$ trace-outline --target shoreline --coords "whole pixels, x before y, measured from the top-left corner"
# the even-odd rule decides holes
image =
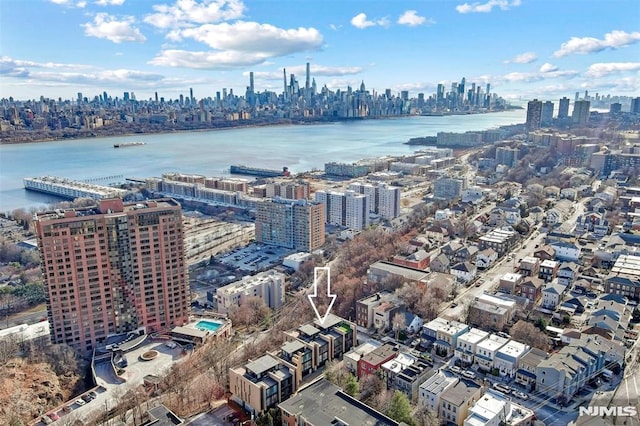
[[[88,131],[68,136],[35,138],[31,140],[23,140],[31,131],[27,130],[20,134],[0,137],[0,145],[11,145],[41,143],[79,140],[79,139],[124,137],[154,135],[188,132],[204,132],[245,128],[268,127],[328,124],[369,120],[387,120],[428,116],[433,117],[440,117],[474,115],[507,112],[522,108],[506,108],[508,109],[477,112],[465,112],[446,113],[441,115],[409,114],[394,116],[368,117],[338,118],[303,119],[283,119],[270,122],[263,122],[228,124],[233,122],[227,122],[223,125],[217,126],[186,128],[166,128],[122,131],[122,126],[118,131],[116,127],[101,128],[105,131]],[[10,140],[19,138],[21,140]]]

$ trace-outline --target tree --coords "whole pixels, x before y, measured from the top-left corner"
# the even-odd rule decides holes
[[[394,420],[398,422],[402,422],[406,423],[410,425],[415,425],[414,421],[412,417],[412,411],[411,406],[407,397],[405,394],[399,391],[395,391],[392,397],[387,410],[385,414]]]
[[[510,334],[513,339],[520,342],[546,351],[549,347],[548,340],[548,336],[543,332],[530,323],[522,320],[520,320],[511,327]]]
[[[392,327],[395,333],[395,338],[396,342],[399,338],[399,336],[400,332],[404,330],[407,326],[406,322],[406,318],[404,314],[399,312],[393,316],[392,321]]]
[[[414,416],[414,422],[416,426],[439,426],[440,424],[436,414],[432,411],[425,407],[421,406],[416,409]]]
[[[347,378],[345,383],[344,390],[348,395],[355,397],[359,392],[359,384],[356,378],[353,374],[348,374]]]

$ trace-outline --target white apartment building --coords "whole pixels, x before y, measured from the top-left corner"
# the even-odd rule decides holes
[[[326,219],[326,223],[346,227],[353,230],[362,230],[369,226],[370,222],[369,216],[370,206],[370,197],[366,195],[357,193],[355,191],[335,192],[317,191],[315,194],[315,201],[325,204]]]
[[[399,187],[390,186],[385,183],[380,183],[375,185],[357,182],[349,185],[349,189],[361,194],[368,195],[370,199],[370,211],[377,214],[384,219],[389,220],[400,216],[400,207],[401,191]]]
[[[488,337],[477,344],[475,355],[475,360],[479,368],[485,371],[491,371],[494,367],[494,362],[496,354],[500,348],[502,348],[510,340],[493,334]]]
[[[528,345],[512,340],[511,340],[498,350],[495,355],[494,362],[494,367],[498,370],[500,375],[503,376],[515,377],[516,371],[519,367],[520,359],[528,352],[530,348]]]
[[[231,283],[218,289],[216,293],[217,309],[220,313],[227,314],[234,307],[241,306],[249,297],[260,297],[270,309],[275,309],[279,308],[283,305],[285,297],[285,286],[286,276],[282,273],[271,270],[252,276],[248,276],[239,281]]]
[[[464,334],[458,336],[456,348],[454,353],[457,358],[462,361],[463,364],[468,365],[472,365],[474,362],[477,344],[489,336],[489,333],[477,328],[471,328]]]

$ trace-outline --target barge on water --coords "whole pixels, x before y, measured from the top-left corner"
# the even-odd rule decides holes
[[[114,144],[113,147],[116,148],[128,147],[145,145],[146,144],[145,142],[137,141],[136,142],[120,143]]]
[[[250,167],[242,165],[230,165],[230,173],[262,177],[270,177],[289,176],[290,174],[288,167],[283,167],[281,171],[277,170],[260,168]]]

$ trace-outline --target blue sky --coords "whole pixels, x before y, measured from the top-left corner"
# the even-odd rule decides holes
[[[73,99],[79,91],[90,98],[105,91],[111,96],[121,96],[124,91],[135,92],[137,99],[149,99],[155,92],[169,100],[194,89],[195,98],[209,97],[226,87],[243,96],[252,70],[255,75],[255,91],[282,90],[282,68],[295,75],[303,87],[305,63],[311,62],[311,73],[319,87],[326,85],[332,90],[357,87],[364,81],[368,90],[409,90],[411,96],[434,93],[437,83],[449,84],[466,76],[466,82],[491,83],[494,92],[511,99],[555,99],[565,95],[571,98],[576,91],[606,94],[640,96],[640,2],[636,0],[441,0],[404,1],[397,0],[1,0],[0,5],[0,97],[23,99],[46,97]]]

